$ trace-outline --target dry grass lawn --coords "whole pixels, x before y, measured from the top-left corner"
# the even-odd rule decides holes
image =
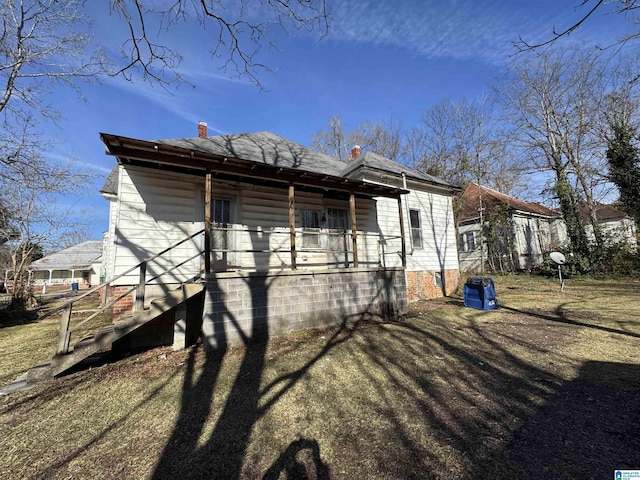
[[[629,280],[611,281],[569,280],[562,294],[555,280],[526,277],[495,277],[500,310],[487,312],[463,308],[460,298],[437,299],[413,305],[409,316],[394,322],[355,322],[322,330],[306,331],[207,357],[200,346],[176,353],[167,348],[148,351],[0,399],[0,477],[16,479],[192,479],[242,478],[393,479],[504,479],[611,478],[615,469],[640,468],[640,417],[639,282]],[[42,355],[47,329],[45,322],[1,329],[0,379],[10,380],[25,364],[13,365],[17,350],[39,350],[30,356]]]

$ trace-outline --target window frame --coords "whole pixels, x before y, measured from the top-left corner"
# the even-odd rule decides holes
[[[412,245],[414,250],[422,250],[424,246],[422,231],[421,211],[419,209],[415,209],[409,208],[409,222]],[[414,213],[416,213],[415,218],[417,221],[417,227],[414,223]]]
[[[472,252],[477,250],[476,233],[477,233],[474,229],[469,231],[463,232],[459,234],[459,240],[460,250],[463,252]],[[470,243],[472,244],[472,248],[469,248]]]
[[[302,233],[302,247],[307,248],[318,249],[322,248],[320,238],[322,223],[322,209],[308,208],[301,208],[299,211],[300,225]],[[307,217],[308,214],[313,214],[310,216],[315,217],[310,223],[318,226],[307,226],[306,219],[312,217]]]

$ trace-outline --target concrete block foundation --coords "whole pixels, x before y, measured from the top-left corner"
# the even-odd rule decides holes
[[[351,268],[307,271],[269,272],[227,272],[210,275],[207,279],[202,330],[202,338],[206,349],[213,350],[230,345],[248,343],[263,338],[303,329],[324,326],[376,316],[386,318],[404,314],[408,311],[404,269],[385,269]]]

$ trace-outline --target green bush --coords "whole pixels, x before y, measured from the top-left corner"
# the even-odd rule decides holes
[[[631,247],[625,243],[620,243],[601,248],[595,248],[585,255],[569,250],[560,250],[565,256],[566,262],[562,267],[562,273],[566,278],[583,275],[595,277],[606,276],[624,276],[636,278],[640,278],[640,255],[637,249]],[[557,276],[558,266],[550,258],[548,251],[544,256],[545,261],[539,270],[540,275]]]

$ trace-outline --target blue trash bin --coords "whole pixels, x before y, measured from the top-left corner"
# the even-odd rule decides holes
[[[72,291],[77,292],[79,289],[79,283],[77,282],[73,282],[72,281],[71,286]]]
[[[470,277],[464,285],[464,305],[467,307],[483,310],[492,310],[498,308],[498,302],[495,293],[495,286],[492,278],[486,277]]]

